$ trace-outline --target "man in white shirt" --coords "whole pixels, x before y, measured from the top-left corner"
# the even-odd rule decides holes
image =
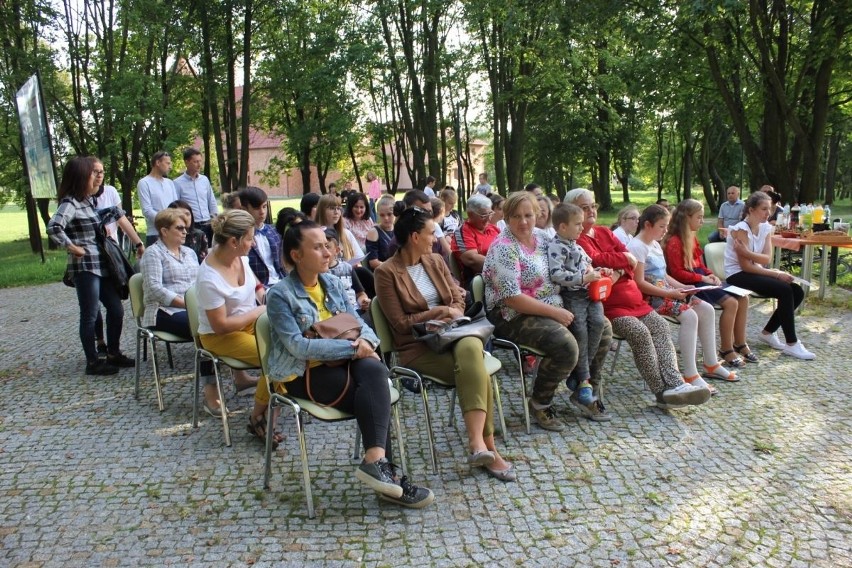
[[[218,214],[217,201],[211,184],[208,178],[200,173],[203,165],[203,156],[199,150],[189,147],[184,150],[183,156],[186,167],[185,173],[173,180],[177,190],[178,199],[185,201],[191,209],[195,226],[203,231],[208,241],[208,246],[212,245],[212,228],[210,222],[213,217]]]
[[[151,172],[137,183],[137,192],[143,214],[146,220],[146,247],[157,241],[158,235],[154,222],[157,212],[167,208],[169,204],[178,199],[176,187],[172,180],[167,177],[172,167],[171,157],[167,152],[159,151],[154,154],[151,160]]]
[[[488,178],[487,173],[479,173],[479,184],[474,188],[474,192],[486,196],[492,192],[492,187],[488,182]]]
[[[436,178],[432,176],[428,176],[426,179],[426,183],[423,192],[429,197],[435,197],[434,187],[436,183]]]
[[[728,227],[734,225],[740,221],[744,207],[744,202],[739,198],[740,194],[740,188],[736,186],[729,186],[726,191],[727,201],[721,204],[718,215],[717,230],[710,234],[708,238],[708,242],[724,242],[727,237]]]

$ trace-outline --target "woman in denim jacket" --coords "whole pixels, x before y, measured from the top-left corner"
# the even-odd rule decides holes
[[[336,401],[335,408],[355,415],[364,443],[365,457],[355,473],[358,479],[377,492],[381,499],[408,507],[423,508],[435,499],[430,490],[413,485],[404,477],[398,479],[389,460],[391,407],[387,369],[376,352],[379,342],[377,336],[363,321],[348,301],[341,280],[327,273],[331,257],[323,228],[312,222],[306,221],[288,228],[283,240],[284,255],[296,268],[270,289],[267,298],[267,310],[271,326],[270,375],[276,382],[276,388],[299,398],[309,398],[320,404],[329,404]],[[362,325],[360,337],[354,341],[337,339],[308,339],[302,334],[316,322],[327,319],[344,311],[351,313]],[[324,362],[349,359],[346,365],[330,366]]]

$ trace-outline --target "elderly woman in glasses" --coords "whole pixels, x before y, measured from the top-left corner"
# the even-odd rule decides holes
[[[483,269],[486,302],[489,320],[495,324],[495,335],[515,342],[534,346],[545,353],[534,382],[532,395],[528,402],[531,415],[543,430],[562,431],[565,427],[552,406],[555,391],[561,381],[574,382],[572,375],[578,360],[579,352],[577,343],[569,328],[574,318],[573,314],[564,308],[558,286],[551,282],[547,255],[548,241],[545,232],[535,226],[539,212],[539,203],[533,191],[512,193],[502,204],[507,227],[493,242],[487,254]],[[609,326],[605,324],[597,353],[590,365],[591,381],[594,390],[599,391],[601,363],[609,349],[611,334]],[[599,399],[588,405],[580,404],[575,392],[570,399],[583,415],[593,421],[607,421],[611,419]]]
[[[480,194],[475,194],[468,199],[466,204],[467,218],[458,230],[454,232],[451,242],[451,248],[458,265],[462,270],[462,285],[467,289],[472,278],[481,273],[487,252],[492,243],[500,232],[498,227],[490,222],[493,216],[492,203],[491,199]]]
[[[614,282],[610,296],[604,304],[604,313],[611,323],[613,332],[626,339],[631,347],[637,368],[651,391],[655,394],[657,406],[664,409],[680,408],[686,405],[700,405],[710,399],[710,390],[685,383],[678,368],[677,357],[667,322],[646,302],[633,277],[637,259],[613,234],[609,228],[596,225],[597,209],[593,193],[586,189],[579,188],[569,191],[563,200],[579,207],[584,211],[583,232],[577,241],[591,258],[595,267],[609,268],[615,271]]]
[[[143,277],[143,287],[145,303],[142,326],[184,337],[190,337],[191,334],[184,296],[186,292],[195,282],[199,268],[199,264],[196,253],[190,248],[184,245],[190,223],[189,215],[185,210],[177,208],[166,208],[157,213],[154,220],[158,235],[158,239],[145,252],[140,262],[140,270]],[[205,380],[205,392],[207,398],[215,399],[215,379],[211,361],[202,361],[200,373]],[[205,401],[205,410],[212,409],[211,405]]]

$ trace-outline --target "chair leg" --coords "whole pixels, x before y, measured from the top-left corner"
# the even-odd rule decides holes
[[[200,385],[200,353],[196,350],[194,369],[194,383],[193,394],[192,417],[192,422],[193,428],[198,428],[198,416],[199,410],[198,406]]]
[[[428,436],[432,466],[432,470],[435,474],[439,473],[437,462],[437,452],[435,446],[431,415],[428,400],[428,396],[423,384],[422,377],[420,380],[421,391],[421,395],[424,406],[424,412],[426,417]]]
[[[521,390],[522,394],[522,406],[524,417],[526,432],[529,436],[531,428],[528,405],[528,399],[526,385],[526,378],[523,369],[523,356],[520,350],[515,344],[511,348],[515,356],[517,362],[520,379]]]
[[[265,454],[264,477],[263,486],[265,490],[270,490],[271,465],[272,443],[272,421],[269,417],[273,414],[277,405],[278,396],[272,391],[267,408],[267,434],[265,444]]]
[[[494,397],[502,435],[504,439],[508,438],[508,432],[503,411],[501,396],[498,380],[496,374],[491,377],[492,378]]]
[[[140,337],[142,333],[138,328],[136,331],[136,344],[135,367],[135,386],[134,395],[136,400],[139,401],[140,391],[140,369],[141,363],[140,359],[141,349],[141,344]]]
[[[618,357],[624,340],[622,339],[617,340],[616,350],[614,354],[613,359],[610,370],[610,376],[614,373],[615,368]]]
[[[400,421],[398,404],[394,404],[392,408],[394,428],[396,431],[397,440],[399,452],[399,465],[402,469],[403,476],[408,474],[407,459],[402,431]]]
[[[166,341],[166,346],[168,358],[168,361],[171,369],[174,369],[173,357],[172,353],[171,344],[167,342]]]
[[[455,411],[457,392],[455,388],[453,388],[450,393],[449,414],[448,426],[452,428],[455,426],[455,422],[456,418]]]
[[[296,417],[296,425],[300,448],[300,452],[303,472],[303,481],[308,513],[310,518],[314,518],[315,514],[312,495],[311,480],[308,464],[308,457],[306,449],[306,444],[303,425],[301,423],[301,419],[298,414]]]
[[[216,379],[217,391],[220,403],[220,411],[224,436],[225,445],[229,447],[231,446],[231,441],[228,418],[228,413],[226,410],[225,399],[220,375],[217,362],[214,366],[215,377]]]
[[[356,420],[355,427],[355,432],[354,443],[353,448],[352,459],[358,461],[361,459],[361,453],[360,449],[361,441],[361,433]]]
[[[164,412],[164,406],[161,383],[160,381],[158,360],[155,340],[149,337],[148,341],[151,345],[152,360],[153,374],[154,372],[155,388],[160,412]]]

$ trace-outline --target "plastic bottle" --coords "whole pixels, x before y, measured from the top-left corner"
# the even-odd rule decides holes
[[[801,209],[798,203],[795,203],[791,209],[790,224],[790,229],[795,229],[799,225],[800,219],[800,215]]]
[[[824,222],[828,224],[828,229],[833,229],[833,223],[831,217],[831,211],[830,207],[828,203],[826,203],[823,208],[824,210]]]
[[[801,215],[800,213],[801,224],[805,230],[810,229],[812,224],[812,210],[810,205],[804,204],[801,208]]]
[[[816,226],[816,224],[822,224],[824,221],[824,210],[821,204],[817,204],[813,211],[813,222]]]

